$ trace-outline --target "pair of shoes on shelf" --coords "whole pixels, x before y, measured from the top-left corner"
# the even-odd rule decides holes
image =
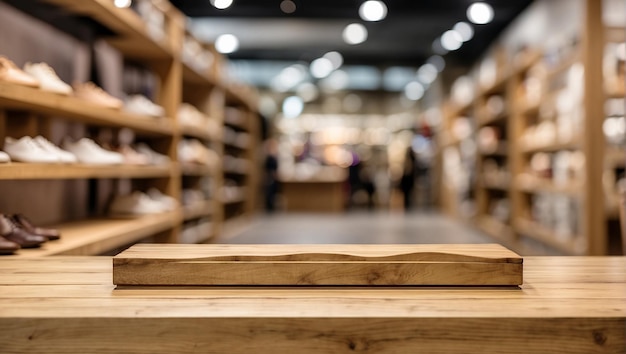
[[[207,129],[206,122],[208,121],[208,117],[201,112],[194,106],[190,104],[186,103],[182,103],[179,108],[177,115],[180,124],[186,126],[194,127],[202,129]]]
[[[154,103],[146,97],[142,95],[132,95],[127,98],[124,109],[128,112],[140,115],[155,117],[163,117],[165,114],[165,109],[161,106]]]
[[[217,165],[218,157],[215,152],[204,145],[197,139],[186,139],[179,142],[178,150],[179,160],[184,163],[190,163],[204,165],[214,167]]]
[[[10,157],[6,152],[2,151],[0,151],[0,163],[6,163],[11,162],[11,158]]]
[[[10,137],[5,137],[4,149],[11,159],[15,161],[33,163],[73,163],[77,162],[76,156],[69,152],[61,149],[42,136],[33,137],[25,136],[19,139],[15,139]]]
[[[130,194],[116,196],[111,204],[110,213],[112,216],[127,217],[147,215],[161,213],[175,210],[179,203],[173,198],[162,193],[156,189],[152,188],[146,193],[136,191]]]
[[[0,56],[0,80],[2,81],[9,82],[15,84],[32,87],[40,87],[40,82],[36,79],[27,73],[23,71],[13,62],[4,56]]]
[[[0,214],[0,254],[11,254],[21,248],[37,248],[42,244],[50,240],[59,240],[60,234],[57,230],[51,229],[47,229],[34,226],[24,215],[18,214],[12,216]]]
[[[93,140],[86,138],[82,138],[77,141],[73,142],[65,140],[63,145],[66,150],[74,154],[80,163],[99,165],[113,165],[122,164],[124,160],[123,156],[119,153],[104,149],[98,145]]]
[[[79,98],[101,106],[110,108],[115,109],[121,109],[123,106],[123,102],[119,99],[109,94],[99,87],[92,82],[88,82],[84,83],[73,83],[74,91],[74,95]]]

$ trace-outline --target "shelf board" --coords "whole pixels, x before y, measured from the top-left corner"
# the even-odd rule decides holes
[[[527,71],[536,63],[541,59],[542,55],[541,51],[535,50],[530,50],[522,54],[515,58],[514,73],[521,74]]]
[[[567,70],[573,65],[577,62],[581,60],[581,51],[578,47],[570,56],[562,60],[553,67],[549,67],[547,75],[548,80],[552,79],[556,76],[561,74]]]
[[[625,98],[626,94],[626,89],[623,87],[616,87],[616,88],[609,90],[607,90],[605,94],[607,99],[621,99]]]
[[[185,163],[181,165],[181,170],[183,175],[188,176],[208,176],[213,174],[213,171],[209,166],[205,165],[193,164],[189,163]]]
[[[552,230],[536,222],[522,218],[515,219],[514,229],[521,234],[543,243],[549,246],[571,255],[582,253],[578,251],[577,252],[574,241],[568,241],[560,240],[558,235]],[[573,235],[572,239],[576,239],[578,237]]]
[[[168,59],[173,59],[173,50],[171,45],[164,40],[156,41],[151,38],[144,22],[131,8],[117,8],[112,1],[106,0],[44,0],[44,1],[58,6],[71,13],[92,19],[114,32],[117,36],[109,39],[109,43],[122,52],[125,56],[143,60]]]
[[[185,221],[198,218],[212,215],[213,211],[213,200],[205,200],[182,208],[183,212],[183,218]]]
[[[170,118],[155,118],[127,113],[123,111],[105,107],[71,96],[65,96],[35,88],[12,84],[0,81],[0,107],[11,109],[33,111],[37,113],[64,117],[76,121],[94,125],[117,127],[127,127],[137,132],[152,135],[161,135],[172,136],[174,127]]]
[[[523,140],[518,143],[521,151],[525,153],[530,154],[540,152],[556,152],[564,150],[575,150],[580,149],[580,139],[575,138],[568,142],[554,142],[549,144],[541,145],[531,145],[525,144]]]
[[[246,171],[242,171],[235,169],[231,169],[223,168],[223,173],[226,174],[238,175],[245,176],[250,174],[250,172],[248,168]]]
[[[62,239],[48,242],[37,249],[23,249],[18,251],[14,257],[37,257],[57,255],[96,255],[140,240],[173,227],[180,222],[180,212],[169,212],[130,219],[113,219],[103,218],[77,221],[55,226],[62,233]]]
[[[607,147],[605,153],[605,161],[607,166],[611,168],[622,167],[626,167],[626,150],[622,148],[614,147]]]
[[[515,187],[519,190],[529,193],[550,193],[565,194],[574,197],[580,197],[583,190],[579,184],[571,183],[563,186],[557,185],[548,179],[545,179],[527,175],[517,176],[515,183]]]
[[[223,204],[228,205],[243,203],[246,200],[244,196],[239,196],[241,197],[225,199],[222,200]]]
[[[515,243],[515,235],[511,226],[504,223],[489,215],[480,215],[476,220],[476,226],[482,231],[489,236],[509,246]]]
[[[480,87],[480,96],[489,96],[494,94],[503,92],[506,90],[506,86],[508,82],[511,77],[511,72],[503,72],[500,76],[496,78],[495,82],[491,85],[487,87]]]
[[[450,109],[449,113],[450,117],[455,117],[462,116],[466,115],[471,116],[473,112],[472,111],[474,107],[474,100],[471,101],[465,104],[458,106],[454,103],[450,103]]]
[[[248,145],[233,143],[224,141],[224,144],[225,146],[235,148],[239,150],[244,150],[248,149]]]
[[[99,178],[154,178],[169,177],[175,168],[175,164],[170,164],[155,166],[115,165],[108,165],[104,166],[81,164],[45,164],[23,163],[14,162],[12,163],[0,164],[0,180],[21,180],[28,179],[32,180],[51,179],[76,179]]]
[[[183,61],[183,82],[189,84],[202,85],[219,86],[220,84],[219,80],[212,76],[209,72],[203,73],[197,70],[187,63]]]
[[[191,125],[180,125],[180,131],[182,135],[199,139],[205,141],[212,141],[216,140],[211,132],[206,129],[204,129]]]

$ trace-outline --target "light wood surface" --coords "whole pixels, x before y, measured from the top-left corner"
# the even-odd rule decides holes
[[[29,260],[0,258],[0,337],[3,353],[196,353],[200,351],[208,353],[415,353],[417,348],[424,353],[612,353],[624,353],[626,341],[626,257],[529,257],[525,259],[525,282],[520,288],[416,288],[304,287],[300,288],[262,287],[116,288],[111,282],[111,257],[54,257]]]
[[[177,165],[173,163],[160,166],[109,165],[105,166],[81,164],[41,164],[21,163],[13,162],[15,163],[0,164],[0,180],[31,179],[74,179],[97,178],[147,178],[168,177],[173,171],[177,170]]]

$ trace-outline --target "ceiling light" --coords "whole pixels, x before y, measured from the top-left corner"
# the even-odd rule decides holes
[[[385,4],[381,1],[375,0],[369,0],[362,3],[359,9],[359,14],[361,18],[365,21],[379,21],[385,18],[387,14],[387,8]]]
[[[335,51],[331,51],[323,55],[323,58],[325,58],[329,60],[333,65],[333,69],[338,69],[343,63],[343,57],[339,52]]]
[[[490,23],[493,19],[494,15],[494,11],[492,7],[488,4],[483,2],[476,2],[469,6],[467,13],[467,17],[472,23],[481,25]]]
[[[441,40],[441,44],[443,48],[449,51],[453,51],[459,49],[463,42],[461,35],[457,32],[453,30],[448,30],[442,35]]]
[[[430,85],[436,78],[438,74],[438,71],[434,64],[426,63],[419,68],[417,72],[417,78],[423,83],[427,85]]]
[[[463,42],[466,42],[472,39],[474,34],[474,31],[471,25],[466,22],[458,22],[453,28],[454,31],[458,32],[461,36]]]
[[[222,10],[227,8],[231,6],[233,2],[233,0],[210,0],[211,4],[216,8]]]
[[[310,69],[312,76],[318,79],[325,78],[334,70],[332,62],[326,58],[318,58],[313,61],[310,66]]]
[[[411,81],[413,82],[408,83],[405,88],[404,91],[405,96],[409,99],[413,101],[416,101],[422,98],[424,94],[424,88],[421,83],[420,83],[416,81]]]
[[[427,61],[427,63],[433,65],[437,70],[439,72],[443,71],[443,70],[445,67],[445,61],[442,56],[436,55],[432,55]]]
[[[131,6],[132,0],[114,0],[114,5],[118,8],[127,8]]]
[[[345,89],[348,85],[350,80],[349,76],[344,70],[338,70],[334,72],[320,83],[323,89],[330,91],[339,91]]]
[[[283,102],[282,109],[285,118],[294,118],[298,116],[303,112],[304,104],[301,98],[296,96],[291,96],[286,98]]]
[[[362,43],[367,39],[368,35],[367,29],[361,24],[357,23],[354,23],[347,25],[343,32],[343,38],[345,42],[349,44],[354,45]]]
[[[294,13],[296,10],[296,5],[293,1],[289,0],[283,0],[280,4],[280,8],[284,13],[289,14]]]
[[[215,42],[215,47],[217,51],[223,54],[228,54],[234,52],[238,49],[239,45],[239,41],[237,37],[231,34],[223,34],[218,37]]]

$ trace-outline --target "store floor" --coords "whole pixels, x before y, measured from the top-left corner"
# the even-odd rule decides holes
[[[363,211],[340,214],[315,214],[283,213],[260,216],[243,231],[231,237],[220,239],[221,243],[252,244],[292,243],[299,244],[332,243],[363,244],[401,244],[424,243],[490,243],[494,240],[473,229],[434,212],[427,212],[423,211],[412,213],[369,212]]]

